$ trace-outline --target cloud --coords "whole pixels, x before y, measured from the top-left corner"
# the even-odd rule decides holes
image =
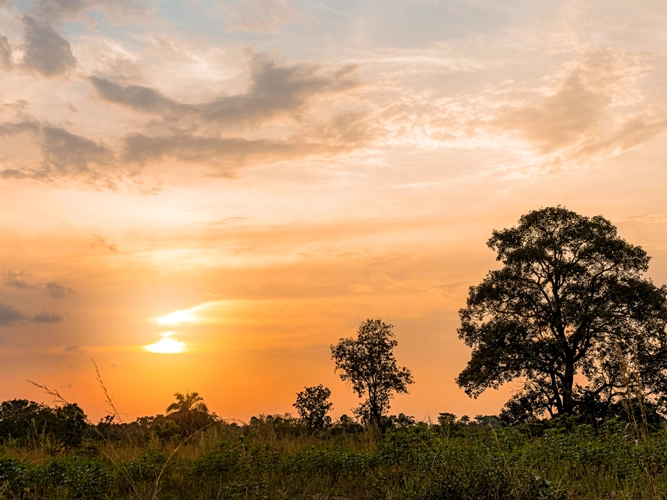
[[[44,310],[43,311],[34,316],[30,318],[30,321],[37,323],[55,323],[64,321],[66,319],[62,315],[52,312],[48,312]]]
[[[74,291],[70,288],[60,285],[54,282],[48,282],[45,286],[45,290],[46,294],[55,299],[63,298],[68,296],[74,294]]]
[[[4,286],[8,286],[24,290],[27,289],[33,289],[37,287],[28,283],[24,278],[31,276],[30,274],[22,271],[18,272],[14,272],[8,269],[5,274]]]
[[[81,12],[85,8],[87,3],[82,0],[36,0],[31,7],[31,13],[38,18],[50,22],[54,22],[62,20],[64,18],[70,18]]]
[[[89,171],[92,164],[101,165],[106,165],[113,161],[113,153],[108,148],[89,139],[74,134],[61,127],[47,125],[42,127],[42,149],[46,166],[54,168],[60,174],[65,173],[74,174],[85,173]]]
[[[56,32],[48,23],[42,22],[26,14],[22,17],[25,30],[24,45],[23,66],[28,70],[49,77],[66,75],[77,66],[77,61],[72,52],[70,43]]]
[[[0,36],[0,67],[1,67],[7,70],[12,68],[13,65],[12,60],[12,48],[9,43],[8,39],[4,36]]]
[[[540,154],[549,154],[573,146],[581,144],[586,139],[608,133],[606,126],[611,121],[613,107],[634,103],[642,99],[635,87],[648,71],[648,67],[642,55],[610,50],[590,52],[584,55],[567,74],[554,92],[543,97],[540,102],[533,104],[501,107],[495,118],[495,125],[503,130],[519,132],[526,139],[536,145]],[[615,136],[613,131],[608,138]]]
[[[109,243],[105,237],[96,234],[92,236],[94,237],[94,241],[91,246],[95,248],[101,247],[117,254],[118,250],[117,245]]]
[[[188,134],[180,134],[156,136],[137,134],[125,137],[126,161],[143,164],[170,158],[186,164],[203,164],[216,167],[220,175],[231,175],[234,170],[247,165],[260,163],[269,164],[287,160],[294,160],[314,155],[331,156],[346,153],[364,146],[373,139],[375,131],[367,116],[362,114],[347,114],[335,118],[325,125],[282,139],[247,139],[239,137],[226,138]]]
[[[512,155],[511,171],[534,170],[550,171],[568,165],[585,165],[615,156],[647,142],[667,130],[667,107],[647,104],[642,89],[642,82],[652,69],[651,54],[614,49],[583,50],[572,60],[563,63],[542,75],[539,80],[505,81],[478,94],[460,94],[433,101],[426,95],[406,96],[385,112],[384,117],[391,134],[391,142],[403,145],[415,145],[432,149],[449,148],[497,150]],[[643,104],[644,111],[636,111]]]
[[[40,128],[39,124],[32,120],[24,120],[17,122],[8,122],[0,123],[0,137],[4,137],[16,135],[26,132],[31,133],[35,133],[39,132]]]
[[[80,352],[79,347],[76,345],[71,345],[73,346],[68,346],[64,348],[64,352],[71,353],[76,353]]]
[[[102,181],[105,186],[114,187],[115,183],[114,178],[118,175],[113,151],[103,144],[73,133],[66,129],[56,125],[40,123],[33,118],[27,117],[20,121],[0,122],[0,138],[26,133],[34,136],[35,146],[41,150],[42,154],[41,164],[20,164],[0,170],[0,178],[50,180],[69,177],[80,177],[95,182]]]
[[[247,124],[259,124],[278,116],[285,115],[294,116],[303,110],[313,98],[347,92],[361,86],[357,76],[358,66],[349,65],[333,69],[319,65],[303,64],[289,66],[281,65],[266,57],[256,56],[251,60],[251,83],[248,91],[242,95],[222,96],[210,102],[195,104],[181,103],[165,96],[158,90],[143,86],[124,86],[102,77],[93,76],[90,80],[102,99],[141,112],[222,125]]]
[[[0,326],[9,326],[22,321],[26,319],[26,315],[12,306],[0,303]]]
[[[11,0],[0,0],[0,9],[6,8],[4,9],[10,9],[12,8],[12,4]]]

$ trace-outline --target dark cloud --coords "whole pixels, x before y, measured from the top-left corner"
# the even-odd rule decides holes
[[[332,69],[317,65],[304,64],[289,66],[280,65],[269,59],[260,56],[253,58],[251,65],[251,84],[247,93],[230,96],[223,96],[211,102],[192,104],[181,103],[165,96],[157,90],[142,86],[123,86],[103,77],[92,77],[91,81],[102,98],[108,101],[131,108],[136,111],[185,119],[194,119],[200,122],[227,125],[243,123],[259,123],[281,115],[294,115],[302,111],[312,98],[346,92],[359,86],[356,66],[348,66]]]
[[[68,296],[74,294],[74,292],[71,288],[60,285],[54,282],[48,282],[45,286],[45,290],[46,294],[55,299],[63,298]]]
[[[47,167],[52,167],[59,173],[77,174],[87,172],[92,164],[105,165],[113,161],[113,153],[103,145],[72,133],[63,128],[48,125],[42,127],[42,150]]]
[[[25,170],[10,168],[6,169],[0,170],[0,179],[25,179],[31,176]]]
[[[9,270],[4,273],[4,286],[8,286],[24,290],[27,289],[33,289],[37,287],[29,283],[24,279],[31,275],[22,271],[18,272],[14,272]]]
[[[28,179],[49,180],[61,177],[75,177],[79,176],[87,180],[95,182],[101,181],[108,187],[114,187],[114,182],[112,178],[115,174],[113,167],[117,166],[114,162],[114,153],[104,145],[73,133],[64,128],[49,124],[42,124],[32,118],[28,117],[20,121],[6,122],[0,122],[0,138],[24,133],[33,134],[43,154],[43,161],[41,166],[33,165],[29,166],[17,165],[0,170],[0,178],[7,179]],[[104,171],[99,167],[109,168]]]
[[[28,15],[23,15],[23,22],[25,30],[23,64],[27,70],[49,77],[68,74],[76,66],[77,62],[71,50],[70,43],[56,32],[50,24],[38,20]]]
[[[64,348],[64,352],[71,353],[78,353],[79,351],[79,347],[76,345],[71,345],[73,346],[68,346]]]
[[[52,312],[48,312],[44,310],[43,311],[34,316],[30,318],[30,321],[37,323],[55,323],[64,321],[66,319],[62,315]]]
[[[26,315],[20,311],[11,306],[0,303],[0,326],[9,326],[22,321],[26,319]]]
[[[0,36],[0,67],[7,69],[12,68],[12,48],[9,43],[8,39],[4,36]]]
[[[39,125],[36,121],[30,120],[22,120],[24,121],[12,122],[8,122],[0,123],[0,137],[11,136],[20,134],[25,132],[32,133],[38,133],[40,129]]]

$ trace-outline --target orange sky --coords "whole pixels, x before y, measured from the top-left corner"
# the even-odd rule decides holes
[[[667,283],[667,92],[667,3],[649,0],[548,1],[448,0],[289,1],[273,0],[119,0],[112,3],[95,0],[0,0],[0,400],[22,397],[49,402],[26,378],[53,387],[97,419],[106,412],[90,358],[94,359],[119,409],[130,418],[163,412],[176,391],[197,390],[221,417],[247,420],[253,414],[290,412],[297,390],[322,383],[331,388],[335,414],[348,413],[358,400],[334,373],[328,345],[354,333],[361,322],[374,317],[395,325],[398,362],[414,371],[412,393],[396,398],[392,411],[435,420],[439,411],[473,415],[499,412],[511,387],[470,400],[453,382],[469,357],[455,330],[468,289],[497,264],[485,244],[492,230],[511,226],[528,210],[559,204],[585,215],[602,214],[618,226],[621,235],[653,256],[650,275],[656,284]],[[160,341],[163,332],[186,346],[182,354],[154,354],[141,347]],[[155,319],[195,307],[191,322],[163,326]]]

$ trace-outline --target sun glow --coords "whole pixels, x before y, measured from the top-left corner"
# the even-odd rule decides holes
[[[144,346],[142,347],[146,350],[153,353],[172,354],[181,353],[185,351],[186,345],[185,343],[172,338],[171,338],[176,332],[164,332],[160,334],[163,338],[156,343]]]
[[[166,315],[161,317],[156,320],[159,323],[163,325],[175,326],[179,325],[183,323],[191,323],[197,321],[197,317],[195,313],[195,309],[191,309],[189,310],[179,310]]]
[[[206,312],[207,309],[213,309],[225,303],[224,301],[210,301],[185,310],[178,310],[155,319],[156,322],[162,325],[172,327],[178,326],[185,323],[192,323],[211,322],[210,310],[208,315]],[[198,314],[199,311],[203,314]]]

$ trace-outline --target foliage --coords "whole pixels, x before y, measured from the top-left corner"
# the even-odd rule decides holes
[[[254,423],[229,428],[225,437],[213,432],[215,425],[204,430],[199,436],[211,435],[214,439],[205,446],[190,440],[181,446],[174,457],[169,450],[139,449],[123,443],[116,450],[123,458],[115,464],[103,449],[99,456],[82,456],[77,452],[43,460],[29,460],[7,456],[10,448],[0,447],[0,498],[23,499],[132,499],[137,498],[188,499],[312,499],[355,498],[368,500],[503,499],[523,500],[626,499],[658,499],[667,496],[667,434],[662,430],[650,433],[638,442],[627,422],[613,419],[598,427],[557,419],[542,422],[543,429],[537,436],[526,426],[493,428],[491,416],[479,416],[467,422],[445,413],[440,424],[415,423],[387,432],[378,440],[369,441],[361,434],[336,435],[325,433],[314,435],[282,434],[286,441],[276,442],[272,436],[254,432],[258,426],[277,424],[277,428],[299,428],[299,424],[279,416],[257,418]],[[456,432],[445,434],[446,425]]]
[[[405,367],[398,368],[393,352],[398,343],[394,338],[393,326],[385,324],[381,321],[369,319],[359,327],[357,338],[341,338],[338,344],[331,346],[332,358],[335,362],[335,371],[341,370],[340,376],[342,380],[351,382],[353,389],[358,396],[366,398],[355,412],[364,422],[371,422],[381,429],[382,417],[388,410],[394,393],[408,393],[408,386],[414,382],[410,370]]]
[[[185,394],[179,392],[175,393],[176,402],[170,404],[167,409],[167,417],[179,426],[183,435],[188,436],[211,424],[215,420],[215,416],[210,413],[207,406],[198,392],[186,392]],[[163,428],[162,433],[166,432]]]
[[[0,442],[10,439],[23,444],[33,443],[40,440],[53,439],[55,448],[62,447],[72,449],[79,446],[87,428],[86,416],[79,406],[75,404],[66,404],[60,407],[52,408],[36,402],[23,399],[16,399],[0,403]]]
[[[332,409],[333,405],[328,399],[332,392],[321,384],[317,386],[307,387],[298,393],[296,401],[293,405],[296,408],[301,419],[310,430],[315,431],[322,430],[330,425],[332,421],[330,416],[326,414]]]
[[[521,217],[518,227],[494,232],[487,245],[497,252],[502,268],[491,271],[480,285],[471,287],[466,307],[460,311],[461,323],[458,336],[473,350],[471,359],[456,381],[468,394],[476,397],[485,390],[516,379],[524,380],[524,387],[506,405],[503,415],[507,422],[520,422],[542,413],[565,415],[594,411],[596,420],[610,418],[615,402],[632,400],[658,403],[667,390],[667,287],[659,288],[641,275],[647,271],[649,258],[644,250],[620,238],[615,227],[601,216],[585,217],[561,207],[553,207],[533,211]]]

